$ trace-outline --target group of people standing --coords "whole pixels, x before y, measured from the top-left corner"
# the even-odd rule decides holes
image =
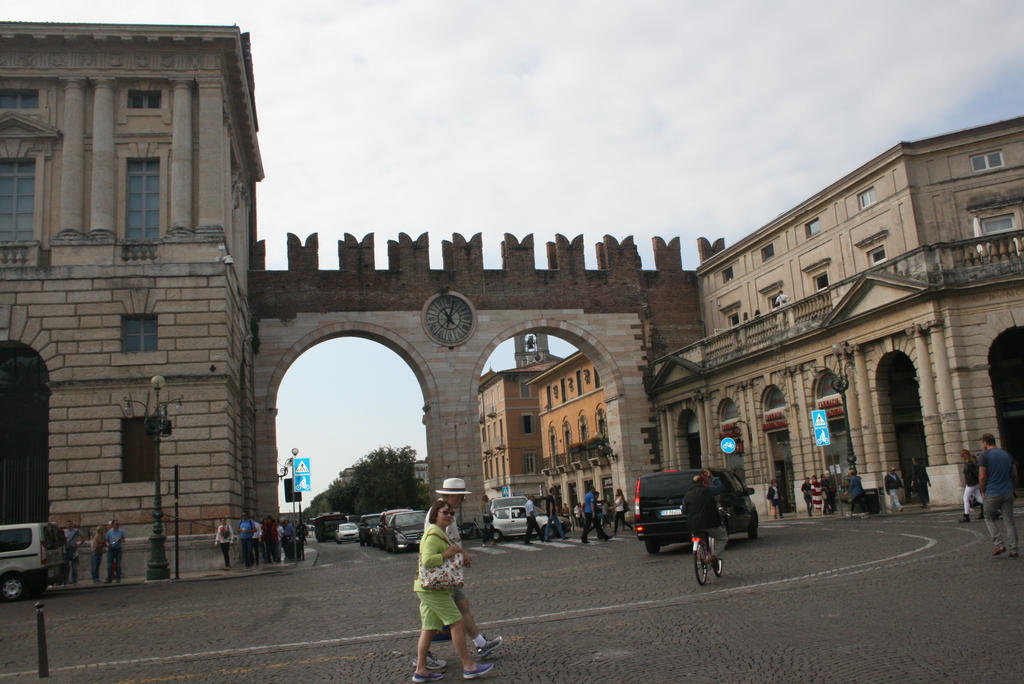
[[[801,490],[806,507],[808,516],[812,518],[816,512],[819,516],[835,513],[836,506],[837,489],[833,478],[823,473],[820,477],[816,475],[806,478],[801,486]]]
[[[123,545],[125,538],[124,531],[120,529],[119,522],[115,519],[108,522],[106,526],[100,525],[95,527],[91,541],[90,572],[93,583],[105,582],[100,578],[103,557],[106,552],[108,561],[105,583],[121,582],[123,566]],[[70,519],[65,522],[64,540],[65,577],[62,586],[77,584],[80,547],[86,543],[83,533]]]
[[[306,526],[301,523],[295,527],[289,519],[279,520],[269,516],[260,521],[255,521],[247,510],[238,523],[238,537],[242,546],[242,559],[246,568],[258,567],[261,557],[264,563],[277,563],[282,561],[282,551],[286,555],[293,555],[299,560],[304,559],[304,548],[306,532]],[[225,569],[230,569],[230,547],[235,537],[232,529],[227,519],[223,519],[215,532],[214,542],[220,549],[223,555]]]

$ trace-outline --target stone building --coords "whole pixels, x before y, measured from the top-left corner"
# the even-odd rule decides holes
[[[167,381],[159,400],[178,399],[167,408],[173,431],[160,444],[160,477],[167,510],[175,466],[179,468],[179,506],[182,519],[208,522],[252,504],[252,342],[247,277],[255,230],[255,185],[262,177],[248,36],[234,27],[1,23],[0,52],[0,364],[3,519],[74,519],[85,528],[118,517],[132,538],[143,535],[151,524],[154,493],[154,444],[144,427],[145,407],[155,408],[149,379],[160,374]]]
[[[879,486],[885,470],[897,466],[907,480],[913,458],[928,463],[933,501],[952,503],[961,500],[960,449],[980,450],[980,434],[991,432],[1020,459],[1024,454],[1024,270],[1021,223],[1024,198],[1024,117],[912,142],[899,143],[728,248],[700,239],[701,264],[697,270],[706,337],[656,360],[649,388],[659,423],[659,467],[726,466],[737,469],[761,492],[772,477],[778,478],[791,504],[798,499],[793,484],[828,469],[845,471],[853,461],[869,487]],[[832,444],[819,447],[811,422],[812,410],[824,410]],[[733,437],[739,448],[727,457],[718,447],[722,437]]]
[[[577,352],[533,379],[530,383],[540,397],[540,427],[543,444],[543,472],[547,479],[547,487],[555,489],[557,500],[566,502],[573,507],[582,500],[591,485],[598,491],[600,498],[609,501],[613,500],[615,488],[635,485],[636,479],[628,479],[623,462],[610,446],[608,438],[606,394],[597,368],[583,353]]]

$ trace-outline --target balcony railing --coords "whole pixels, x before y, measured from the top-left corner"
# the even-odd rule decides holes
[[[706,338],[677,352],[676,356],[699,366],[710,369],[750,353],[782,343],[817,329],[864,273],[891,275],[932,287],[959,285],[991,279],[1024,275],[1024,231],[1014,231],[963,240],[920,247],[876,266],[821,291],[718,334]]]

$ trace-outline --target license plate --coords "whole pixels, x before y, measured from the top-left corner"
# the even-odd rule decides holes
[[[681,516],[683,512],[679,509],[671,509],[667,510],[663,510],[659,512],[659,517],[664,517]]]

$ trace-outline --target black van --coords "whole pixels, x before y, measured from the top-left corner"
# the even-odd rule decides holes
[[[638,481],[634,500],[635,532],[638,539],[644,542],[648,553],[655,554],[665,545],[690,541],[690,535],[682,505],[683,499],[693,480],[694,476],[700,474],[701,470],[669,470],[642,475]],[[719,481],[724,489],[718,496],[719,505],[728,512],[727,527],[729,534],[745,532],[752,539],[756,539],[758,534],[758,514],[749,497],[755,490],[745,486],[738,476],[731,472],[711,469],[712,476]]]

